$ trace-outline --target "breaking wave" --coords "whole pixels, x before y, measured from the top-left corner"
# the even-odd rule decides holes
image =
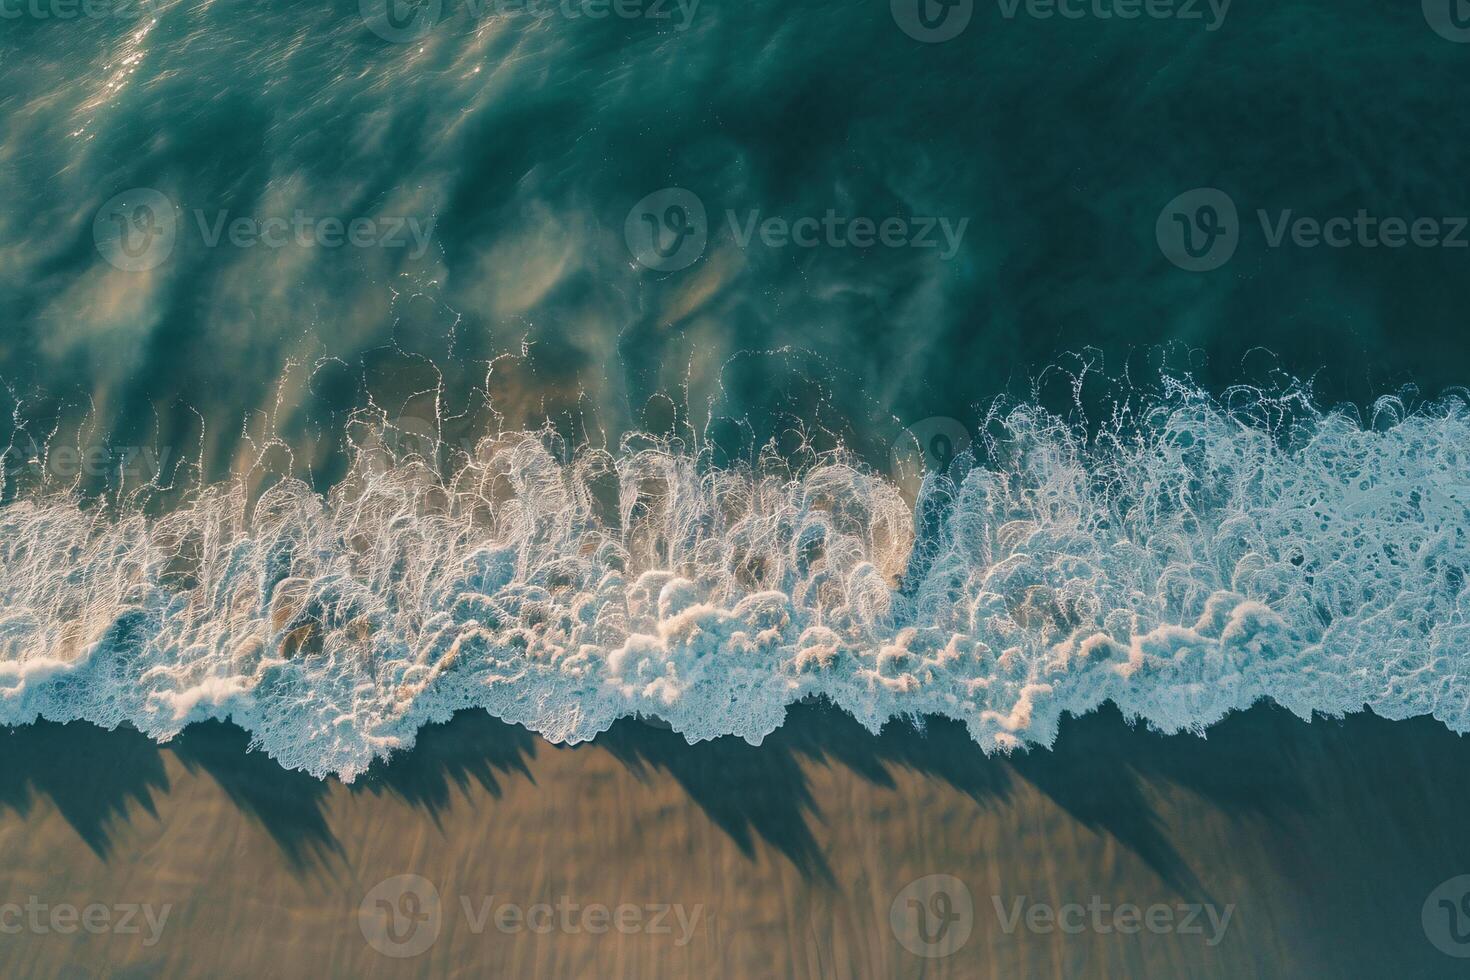
[[[417,455],[360,446],[349,476],[325,496],[290,478],[258,493],[241,480],[197,489],[165,512],[95,503],[74,492],[25,492],[0,509],[0,723],[84,719],[109,727],[126,722],[161,740],[202,719],[231,717],[282,765],[352,779],[378,757],[411,745],[419,727],[474,705],[561,742],[589,739],[624,715],[656,716],[693,741],[731,733],[756,742],[779,725],[790,702],[825,696],[874,729],[893,716],[938,713],[963,721],[985,751],[1051,741],[1063,712],[1085,713],[1106,700],[1164,730],[1199,729],[1263,696],[1302,714],[1372,709],[1391,718],[1429,713],[1456,731],[1470,730],[1470,407],[1457,396],[1415,410],[1384,398],[1370,420],[1313,406],[1308,398],[1235,390],[1218,399],[1179,383],[1098,425],[1062,418],[1027,403],[991,414],[974,446],[907,501],[894,480],[834,453],[797,468],[774,452],[718,466],[699,445],[635,436],[615,449],[561,453],[546,432],[487,437],[446,473]]]

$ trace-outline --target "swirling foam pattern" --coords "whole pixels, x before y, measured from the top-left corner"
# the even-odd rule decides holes
[[[376,757],[411,744],[420,726],[472,705],[561,741],[587,740],[625,714],[657,715],[692,740],[733,733],[756,742],[779,725],[791,701],[825,695],[872,728],[897,714],[939,713],[962,720],[985,751],[1051,740],[1062,712],[1085,712],[1107,700],[1165,730],[1198,729],[1263,696],[1303,714],[1371,708],[1392,718],[1429,713],[1456,731],[1470,730],[1470,640],[1466,588],[1470,557],[1470,411],[1456,399],[1412,412],[1386,400],[1366,426],[1349,415],[1253,398],[1242,408],[1181,388],[1090,434],[1030,406],[991,422],[982,465],[963,458],[948,476],[929,476],[914,508],[890,481],[842,458],[790,473],[774,459],[730,468],[652,441],[558,459],[533,435],[488,440],[447,480],[416,460],[364,457],[327,499],[289,480],[253,500],[241,484],[205,488],[162,517],[86,505],[72,494],[29,495],[0,510],[0,722],[85,719],[110,727],[126,721],[161,740],[199,719],[233,717],[281,764],[352,779]]]

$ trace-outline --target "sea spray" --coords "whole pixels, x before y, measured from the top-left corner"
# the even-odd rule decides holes
[[[826,696],[874,730],[891,716],[936,713],[962,720],[984,751],[1051,741],[1062,712],[1085,712],[1108,700],[1164,730],[1199,729],[1263,696],[1302,714],[1371,708],[1391,718],[1429,713],[1456,731],[1470,730],[1470,636],[1465,588],[1470,561],[1470,409],[1456,397],[1411,411],[1386,399],[1368,425],[1349,414],[1241,389],[1216,399],[1177,383],[1100,423],[1063,419],[1029,403],[992,415],[976,446],[907,501],[892,480],[837,452],[792,471],[772,454],[719,466],[699,447],[640,435],[615,448],[564,452],[538,432],[487,437],[443,469],[420,454],[361,446],[347,477],[326,496],[291,478],[258,492],[243,479],[194,489],[166,512],[147,514],[126,499],[101,507],[74,490],[24,492],[0,509],[0,723],[81,719],[168,739],[194,720],[230,717],[282,765],[353,779],[375,758],[412,744],[419,727],[474,705],[560,741],[588,740],[623,715],[657,716],[693,741],[732,733],[756,742],[780,725],[788,703]]]

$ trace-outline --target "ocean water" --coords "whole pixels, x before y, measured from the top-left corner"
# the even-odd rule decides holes
[[[13,0],[0,10],[0,440],[0,723],[83,718],[167,738],[200,719],[232,717],[282,764],[350,778],[459,707],[478,706],[559,740],[586,740],[626,714],[660,718],[691,739],[769,734],[794,700],[825,696],[873,728],[897,713],[959,718],[985,751],[1050,740],[1061,716],[1110,701],[1166,730],[1199,729],[1263,696],[1299,712],[1425,714],[1470,731],[1465,580],[1470,552],[1470,345],[1465,338],[1470,195],[1465,186],[1470,30],[1450,3],[1121,4],[578,2],[246,3],[241,0]]]

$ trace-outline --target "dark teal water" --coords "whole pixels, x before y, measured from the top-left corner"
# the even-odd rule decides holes
[[[995,1],[975,4],[957,37],[924,44],[899,27],[918,23],[901,3],[715,2],[608,7],[448,1],[404,29],[416,39],[393,44],[368,27],[357,4],[174,0],[81,13],[61,0],[10,0],[1,28],[0,375],[19,390],[95,399],[100,430],[120,444],[160,441],[183,452],[201,443],[215,477],[237,463],[244,412],[271,412],[290,443],[331,434],[345,409],[373,397],[396,412],[405,393],[440,384],[445,403],[485,424],[482,393],[491,390],[506,421],[613,432],[667,423],[666,394],[693,413],[819,415],[855,446],[882,460],[898,423],[942,415],[970,423],[997,392],[1025,395],[1041,370],[1088,349],[1102,373],[1151,372],[1161,360],[1217,392],[1236,381],[1273,385],[1272,372],[1314,381],[1322,402],[1367,401],[1410,383],[1429,397],[1470,378],[1464,295],[1470,248],[1270,245],[1256,213],[1445,220],[1468,213],[1470,45],[1441,37],[1417,3],[1236,1],[1223,12],[1192,3],[1170,15],[1049,17]],[[967,221],[957,249],[894,246],[741,247],[725,215],[752,216]],[[1239,245],[1227,264],[1206,273],[1176,268],[1155,240],[1158,215],[1179,193],[1218,187],[1239,207]],[[666,186],[691,190],[708,210],[707,245],[689,267],[663,273],[637,263],[623,234],[630,207]],[[311,218],[433,221],[423,242],[334,248],[207,241],[215,221],[288,219],[299,210]],[[149,271],[119,271],[101,256],[93,223],[115,194],[154,188],[175,207],[176,243]],[[280,387],[289,361],[317,376]],[[937,31],[948,35],[967,10],[961,5]],[[372,26],[396,34],[366,0]]]

